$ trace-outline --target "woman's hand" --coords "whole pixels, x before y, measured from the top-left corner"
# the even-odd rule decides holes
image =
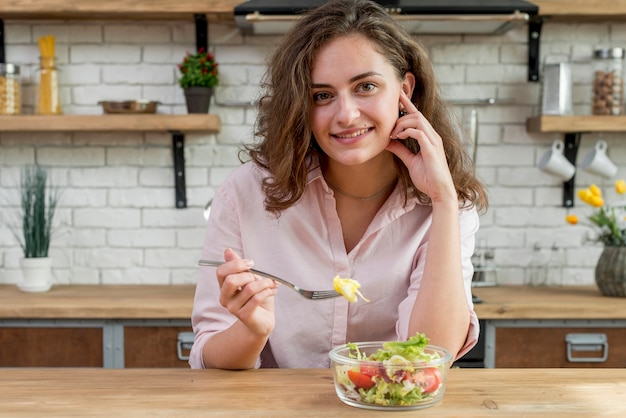
[[[248,271],[254,264],[249,260],[241,259],[231,248],[224,251],[225,263],[216,268],[216,274],[220,289],[219,303],[239,319],[253,334],[267,337],[273,329],[275,324],[274,307],[274,298],[279,284],[271,279],[257,277]]]
[[[386,149],[393,153],[402,160],[408,169],[412,181],[416,188],[430,197],[433,203],[443,201],[451,198],[456,200],[457,196],[445,154],[442,139],[422,113],[418,110],[405,93],[401,91],[400,103],[406,108],[407,114],[399,118],[391,134],[391,139]],[[416,139],[420,146],[420,152],[414,154],[400,142],[410,137]]]

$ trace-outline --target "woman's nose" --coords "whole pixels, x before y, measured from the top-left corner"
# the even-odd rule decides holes
[[[346,125],[350,125],[353,121],[359,117],[360,113],[359,107],[357,102],[353,99],[346,96],[342,96],[338,102],[338,107],[336,113],[336,117],[338,122]]]

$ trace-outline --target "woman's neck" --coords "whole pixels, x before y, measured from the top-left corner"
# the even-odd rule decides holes
[[[374,200],[379,197],[388,193],[397,180],[397,171],[391,155],[387,158],[378,158],[363,164],[348,166],[339,164],[333,161],[322,160],[321,163],[322,172],[329,187],[339,194],[352,199],[365,201]]]

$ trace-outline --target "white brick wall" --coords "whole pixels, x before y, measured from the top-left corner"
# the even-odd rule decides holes
[[[0,143],[0,283],[18,283],[20,249],[8,226],[15,224],[18,200],[16,187],[21,166],[35,162],[52,167],[53,180],[64,189],[51,250],[56,283],[92,284],[115,283],[194,283],[204,235],[203,207],[216,188],[239,163],[237,153],[241,144],[250,141],[256,112],[252,107],[219,105],[230,102],[255,102],[266,57],[276,43],[277,37],[243,37],[233,25],[209,24],[210,46],[221,66],[221,81],[211,111],[219,115],[223,125],[219,134],[188,134],[185,141],[185,154],[188,209],[175,209],[171,137],[165,133],[1,133]],[[589,240],[589,228],[565,225],[564,217],[568,210],[561,207],[561,182],[535,168],[538,159],[559,135],[526,133],[525,120],[539,111],[541,84],[527,82],[526,27],[497,37],[469,36],[422,37],[435,65],[437,77],[447,98],[455,100],[498,98],[501,104],[478,107],[480,125],[477,172],[489,187],[491,208],[482,218],[479,239],[494,248],[499,283],[521,284],[538,271],[537,260],[552,260],[557,267],[548,272],[555,282],[570,284],[593,284],[593,268],[602,248]],[[187,51],[194,50],[195,30],[192,22],[47,22],[5,21],[6,59],[22,67],[24,113],[33,113],[38,60],[37,38],[47,34],[55,35],[65,114],[100,114],[98,101],[143,98],[160,101],[159,113],[186,113],[182,91],[178,86],[176,65]],[[602,46],[626,46],[626,24],[558,24],[547,22],[542,29],[541,55],[568,54],[574,61],[574,101],[577,114],[588,114],[591,87],[589,58],[594,48]],[[605,134],[611,158],[620,166],[619,176],[626,176],[626,151],[621,134]],[[577,178],[578,187],[595,182],[608,189],[612,183],[579,171]],[[582,141],[579,158],[594,144],[598,134],[585,134]],[[466,124],[472,106],[457,106],[459,117]],[[579,204],[573,211],[583,215],[589,212]]]

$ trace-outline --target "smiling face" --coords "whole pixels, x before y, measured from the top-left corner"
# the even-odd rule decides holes
[[[311,120],[312,131],[319,146],[330,159],[329,163],[338,163],[344,165],[353,165],[365,163],[381,155],[389,141],[390,134],[398,118],[400,93],[403,87],[403,81],[399,80],[394,69],[385,58],[375,49],[374,44],[362,35],[349,35],[339,37],[331,41],[319,50],[314,60],[312,74],[312,90],[313,104]],[[404,87],[408,88],[409,83],[405,80]]]

